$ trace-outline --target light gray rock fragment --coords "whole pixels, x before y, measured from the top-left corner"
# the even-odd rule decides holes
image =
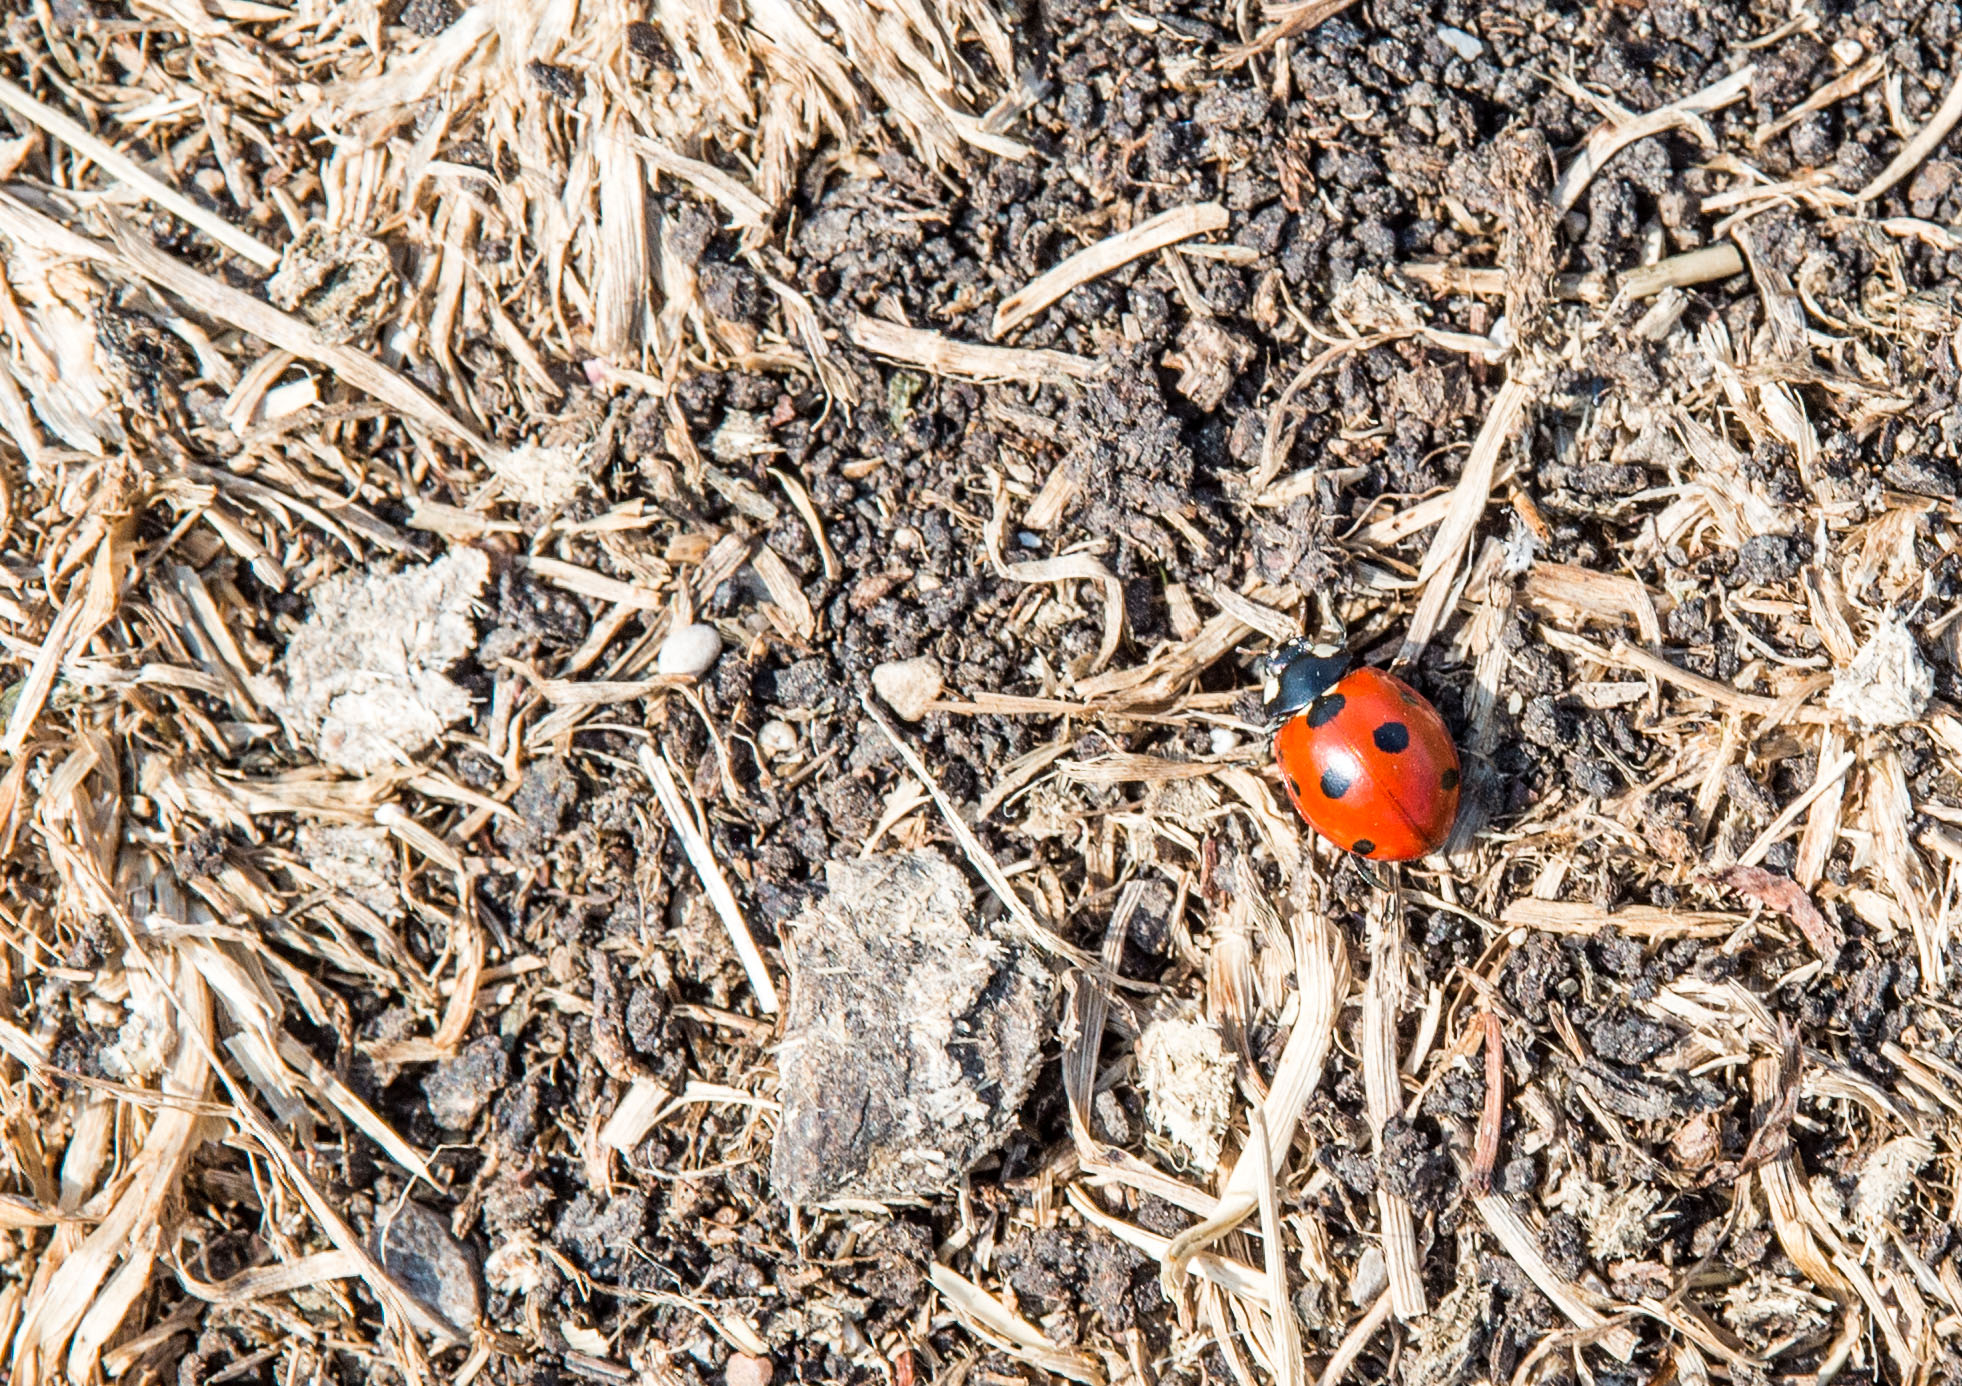
[[[1027,950],[981,923],[962,872],[931,850],[827,863],[828,893],[791,924],[788,941],[794,960],[786,1036],[779,1058],[783,1117],[774,1148],[772,1179],[779,1195],[796,1204],[943,1192],[1007,1136],[1035,1078],[1051,1016],[1054,979]]]

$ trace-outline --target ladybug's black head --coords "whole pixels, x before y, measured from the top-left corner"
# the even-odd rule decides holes
[[[1277,648],[1266,659],[1265,701],[1264,710],[1270,718],[1280,721],[1293,716],[1342,679],[1353,666],[1353,659],[1339,646],[1317,644],[1305,639],[1296,639]]]

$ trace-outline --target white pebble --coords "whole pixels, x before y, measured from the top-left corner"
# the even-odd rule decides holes
[[[1368,1245],[1359,1257],[1348,1288],[1352,1304],[1359,1306],[1373,1302],[1388,1285],[1387,1267],[1380,1248]]]
[[[699,676],[714,666],[722,650],[722,637],[712,625],[697,623],[676,628],[664,639],[657,656],[656,673],[663,676]]]
[[[740,1353],[733,1353],[725,1369],[725,1386],[769,1386],[773,1376],[773,1363],[769,1357],[755,1357]]]
[[[1238,734],[1224,727],[1215,727],[1210,730],[1209,736],[1211,752],[1215,755],[1224,755],[1238,748],[1241,743]]]
[[[939,664],[928,656],[910,660],[886,662],[872,670],[871,680],[880,697],[905,721],[916,722],[926,715],[928,705],[938,697],[944,685],[944,676]]]
[[[771,759],[778,759],[791,754],[798,748],[797,732],[787,723],[781,720],[774,719],[765,723],[758,731],[757,744],[765,756]]]
[[[1439,25],[1436,31],[1438,39],[1467,62],[1475,61],[1483,52],[1484,46],[1481,40],[1466,31],[1449,26]]]

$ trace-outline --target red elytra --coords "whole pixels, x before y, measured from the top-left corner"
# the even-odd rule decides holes
[[[1460,800],[1460,761],[1448,728],[1433,706],[1401,679],[1367,666],[1347,673],[1317,693],[1279,729],[1274,744],[1283,782],[1298,812],[1317,832],[1343,850],[1377,861],[1408,861],[1427,855],[1443,844],[1455,820]]]

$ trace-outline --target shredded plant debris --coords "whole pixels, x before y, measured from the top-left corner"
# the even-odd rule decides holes
[[[1962,939],[1962,347],[1962,16],[1954,5],[1300,3],[1068,0],[682,0],[577,6],[36,0],[6,17],[0,103],[0,1350],[12,1383],[1089,1383],[1930,1386],[1962,1377]],[[1304,635],[1399,673],[1439,707],[1464,763],[1460,819],[1436,856],[1387,870],[1338,854],[1293,812],[1271,761],[1262,657]]]

